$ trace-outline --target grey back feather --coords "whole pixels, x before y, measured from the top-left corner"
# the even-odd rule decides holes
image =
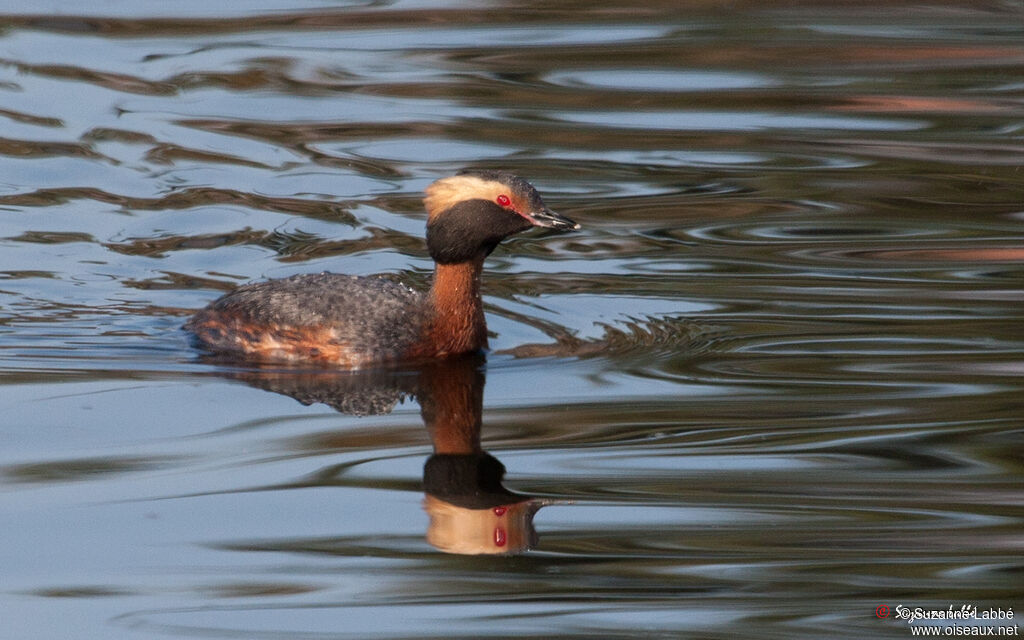
[[[240,317],[256,325],[296,328],[320,328],[333,330],[337,341],[349,345],[354,352],[380,355],[399,352],[420,337],[428,312],[424,294],[383,276],[360,277],[325,272],[317,274],[307,274],[244,285],[210,304],[207,311]]]

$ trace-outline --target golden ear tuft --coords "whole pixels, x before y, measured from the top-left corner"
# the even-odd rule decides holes
[[[430,219],[447,210],[459,202],[467,200],[478,199],[493,201],[501,194],[508,191],[508,187],[498,182],[487,180],[474,176],[455,176],[441,179],[428,186],[425,192],[424,204]]]

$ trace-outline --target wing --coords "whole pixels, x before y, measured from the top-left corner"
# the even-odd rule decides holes
[[[352,367],[371,362],[397,359],[410,344],[420,338],[425,317],[424,295],[402,284],[381,276],[358,277],[324,272],[245,285],[217,300],[194,316],[186,325],[206,346],[218,351],[241,352],[267,360],[321,360]]]

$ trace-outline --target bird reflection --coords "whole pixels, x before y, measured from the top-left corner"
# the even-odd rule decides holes
[[[472,554],[516,553],[536,545],[537,537],[532,522],[541,502],[531,497],[510,492],[500,483],[506,471],[502,463],[482,449],[480,441],[484,380],[481,358],[463,359],[434,363],[423,370],[419,399],[423,419],[432,440],[434,453],[426,462],[424,470],[425,508],[430,518],[427,539],[432,546],[449,553]]]
[[[236,370],[227,375],[259,388],[290,396],[305,404],[324,403],[343,413],[366,415],[388,413],[403,399],[414,396],[420,404],[422,417],[433,445],[433,453],[425,463],[423,475],[424,498],[423,505],[429,517],[426,539],[432,546],[447,553],[476,555],[520,553],[536,545],[537,535],[533,525],[533,516],[545,502],[527,495],[511,492],[502,485],[505,466],[481,447],[482,408],[485,379],[483,356],[473,355],[431,362],[420,367],[355,373],[280,369]]]

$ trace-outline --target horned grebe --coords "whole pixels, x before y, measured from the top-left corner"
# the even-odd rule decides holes
[[[424,202],[428,215],[426,236],[428,252],[436,263],[432,287],[424,294],[383,276],[358,277],[329,273],[301,275],[245,285],[217,300],[196,314],[184,325],[206,349],[260,361],[281,362],[313,362],[353,369],[376,363],[437,358],[484,349],[488,342],[480,291],[480,276],[484,260],[504,238],[534,226],[566,231],[580,228],[578,224],[549,210],[535,189],[526,180],[506,172],[468,170],[432,183],[426,190]]]

